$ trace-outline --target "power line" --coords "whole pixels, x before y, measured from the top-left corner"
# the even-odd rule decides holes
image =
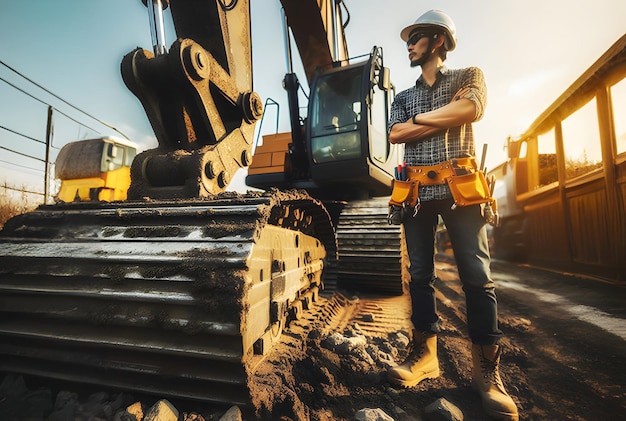
[[[57,95],[41,85],[24,75],[5,63],[4,61],[0,60],[0,64],[1,64],[10,70],[18,75],[36,86],[59,100],[72,108],[82,113],[103,125],[117,132],[127,139],[131,140],[128,136],[118,129],[117,128],[90,114]]]
[[[9,148],[3,147],[5,146],[0,146],[0,149],[2,149],[19,155],[36,160],[42,162],[46,162],[44,159],[38,158],[31,155],[26,154]]]
[[[38,172],[44,172],[43,170],[27,166],[18,164],[17,163],[4,160],[0,159],[0,162],[12,165],[13,166],[14,166]]]
[[[77,120],[65,113],[61,111],[44,101],[38,98],[24,90],[12,83],[1,77],[0,76],[0,80],[31,98],[43,104],[51,107],[60,114],[80,125],[85,127],[97,133],[101,133],[99,131]]]
[[[4,126],[0,125],[0,129],[3,129],[7,131],[17,135],[28,139],[45,145],[47,143],[45,142],[40,140],[29,136],[24,134],[8,128]]]

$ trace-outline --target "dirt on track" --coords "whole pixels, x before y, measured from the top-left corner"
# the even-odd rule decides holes
[[[437,344],[442,375],[408,389],[394,387],[386,381],[386,369],[404,358],[409,329],[407,297],[383,299],[348,294],[322,297],[315,310],[303,319],[292,323],[283,334],[283,342],[260,363],[249,383],[256,411],[244,411],[244,420],[354,420],[358,411],[367,408],[379,408],[396,421],[440,419],[425,415],[424,409],[439,398],[444,398],[462,411],[465,420],[488,420],[477,393],[471,388],[471,366],[470,345],[467,338],[464,297],[455,267],[450,260],[438,261],[438,309],[444,325]],[[619,420],[626,412],[626,343],[621,338],[604,332],[587,323],[576,322],[556,306],[547,305],[528,294],[517,294],[504,289],[498,290],[500,326],[505,334],[502,343],[501,377],[518,407],[521,420]],[[495,264],[493,268],[495,281],[513,276],[532,282],[556,284],[555,275],[518,266]],[[180,413],[179,421],[219,420],[227,409],[173,401]],[[93,420],[116,420],[114,411],[100,411],[98,416],[76,409],[71,417],[63,418],[60,410],[54,410],[49,418],[0,418],[7,419]],[[114,400],[123,406],[135,401],[131,397],[110,392],[109,408]],[[146,409],[160,397],[137,397]],[[81,408],[87,407],[93,396],[81,395]],[[60,394],[58,388],[49,396],[58,403]],[[7,404],[0,399],[0,416]],[[619,297],[612,299],[619,304]]]

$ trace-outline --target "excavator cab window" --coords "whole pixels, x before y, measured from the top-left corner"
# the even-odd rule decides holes
[[[332,72],[319,78],[318,83],[313,87],[314,91],[311,96],[309,116],[311,120],[311,149],[314,163],[319,163],[357,158],[361,156],[360,122],[362,118],[361,91],[362,68],[356,68],[339,72]]]

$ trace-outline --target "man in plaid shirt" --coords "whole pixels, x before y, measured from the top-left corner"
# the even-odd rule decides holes
[[[411,352],[403,363],[388,370],[388,381],[401,386],[412,387],[424,379],[439,377],[439,365],[437,357],[437,334],[440,330],[440,320],[437,314],[434,284],[437,279],[434,266],[434,237],[439,214],[446,225],[466,298],[469,334],[472,342],[473,381],[480,393],[484,408],[488,414],[499,419],[518,420],[517,407],[503,386],[498,369],[501,350],[497,344],[502,334],[498,326],[497,303],[494,284],[490,277],[490,258],[484,219],[479,205],[453,207],[453,199],[447,183],[419,186],[420,209],[414,217],[410,213],[404,217],[403,222],[410,262],[413,335]],[[486,103],[486,87],[482,71],[475,67],[460,69],[449,69],[443,64],[449,51],[456,47],[455,26],[450,17],[441,11],[431,10],[418,18],[414,24],[407,27],[401,32],[401,38],[406,42],[412,67],[420,66],[422,72],[415,85],[397,95],[391,108],[389,142],[405,144],[405,161],[408,166],[431,166],[456,158],[474,157],[475,153],[472,123],[482,118]]]

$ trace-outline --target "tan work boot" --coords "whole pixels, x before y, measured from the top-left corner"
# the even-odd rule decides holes
[[[499,346],[495,345],[484,345],[472,344],[472,353],[473,367],[472,372],[473,384],[480,394],[484,409],[490,416],[500,420],[518,421],[519,417],[516,405],[505,389],[499,374],[499,365],[501,350]]]
[[[413,331],[413,349],[406,359],[402,364],[392,368],[388,372],[388,380],[392,383],[404,387],[410,387],[414,386],[424,379],[439,377],[440,373],[437,355],[437,339],[436,335],[427,336],[421,332]]]

